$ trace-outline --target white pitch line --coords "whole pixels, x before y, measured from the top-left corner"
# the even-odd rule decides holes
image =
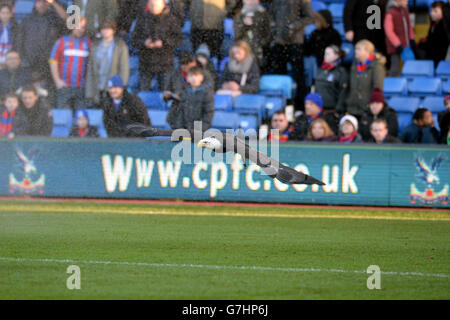
[[[338,273],[349,273],[366,274],[366,271],[360,270],[322,269],[324,268],[290,268],[274,267],[252,266],[237,266],[215,265],[176,264],[147,263],[145,262],[125,262],[105,261],[83,260],[61,259],[63,260],[55,259],[36,259],[22,258],[0,257],[0,261],[13,262],[24,262],[29,263],[33,262],[52,263],[91,264],[114,265],[139,266],[148,267],[195,268],[201,269],[236,270],[246,270],[269,271],[294,272],[315,272]],[[381,274],[389,275],[404,276],[429,277],[446,278],[450,278],[450,275],[446,274],[423,273],[417,272],[401,272],[381,271]]]

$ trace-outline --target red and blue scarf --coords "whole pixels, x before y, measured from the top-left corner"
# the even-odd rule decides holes
[[[357,67],[357,73],[359,74],[366,70],[371,64],[375,57],[375,55],[373,54],[369,56],[369,57],[363,65],[361,62],[358,62]]]
[[[14,111],[10,113],[5,109],[2,113],[0,121],[0,136],[7,136],[11,131],[12,133],[13,125],[13,120],[15,116],[15,111]]]

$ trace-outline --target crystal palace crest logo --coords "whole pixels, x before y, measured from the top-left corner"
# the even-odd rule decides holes
[[[45,175],[42,174],[38,176],[36,167],[34,163],[33,159],[36,155],[36,153],[28,157],[20,150],[16,150],[16,155],[18,160],[17,163],[20,168],[21,172],[21,178],[17,179],[18,175],[17,176],[10,172],[9,178],[10,182],[9,181],[10,193],[13,194],[24,194],[28,195],[35,194],[43,194],[45,189]]]
[[[425,189],[417,187],[415,183],[412,183],[410,187],[410,200],[412,204],[420,203],[426,205],[448,204],[448,197],[449,185],[446,183],[440,191],[438,188],[440,184],[440,179],[438,175],[438,170],[442,161],[446,160],[445,156],[439,155],[431,161],[431,166],[428,165],[421,156],[417,156],[415,162],[416,168],[418,172],[415,177],[420,184],[425,186]]]

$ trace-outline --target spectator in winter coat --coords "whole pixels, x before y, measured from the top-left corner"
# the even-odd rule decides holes
[[[172,11],[170,6],[166,5],[164,0],[148,0],[148,5],[144,12],[140,13],[137,18],[136,27],[132,36],[131,44],[139,50],[139,73],[140,77],[139,82],[140,91],[150,91],[152,79],[156,75],[158,83],[158,87],[161,92],[164,89],[167,76],[173,69],[174,51],[182,39],[181,32],[181,27],[176,16]]]
[[[208,78],[209,76],[213,85],[213,89],[216,90],[219,83],[219,76],[217,71],[213,63],[210,58],[210,53],[209,49],[206,44],[201,44],[195,53],[195,57],[197,61],[197,65],[202,66],[205,72],[205,76]]]
[[[108,94],[101,100],[101,106],[104,112],[103,121],[108,137],[130,137],[135,136],[129,132],[125,132],[120,122],[121,119],[128,121],[140,123],[151,126],[151,121],[148,115],[147,109],[141,99],[138,97],[129,93],[125,90],[123,81],[119,75],[115,75],[108,82]]]
[[[375,119],[370,126],[371,138],[367,141],[370,143],[384,144],[387,143],[401,143],[403,142],[399,139],[390,135],[389,134],[388,129],[388,125],[385,119]]]
[[[337,141],[337,137],[328,125],[328,124],[325,120],[321,118],[316,118],[311,124],[308,130],[307,137],[304,141],[323,142],[333,142]]]
[[[100,101],[102,96],[105,96],[107,91],[107,83],[110,78],[115,75],[120,75],[125,85],[127,84],[130,72],[129,65],[129,49],[125,42],[120,38],[115,36],[117,27],[115,22],[111,20],[106,20],[100,29],[102,38],[93,43],[90,50],[90,59],[88,60],[86,86],[86,99],[91,100],[97,105]]]
[[[240,13],[235,17],[234,22],[235,40],[245,40],[250,46],[253,53],[257,59],[260,68],[263,68],[264,64],[264,54],[268,49],[271,40],[270,27],[270,18],[268,13],[264,7],[259,2],[259,0],[243,0],[244,4]]]
[[[399,137],[404,143],[418,143],[433,144],[438,143],[439,139],[439,134],[438,130],[434,126],[434,120],[431,111],[425,108],[420,108],[415,111],[413,118],[413,123],[408,126],[401,131]]]
[[[268,140],[271,141],[279,141],[284,142],[289,140],[290,136],[294,129],[293,125],[288,121],[286,117],[285,110],[277,110],[273,115],[271,121],[271,132],[269,133]],[[272,130],[278,130],[278,134],[277,132]]]
[[[364,141],[368,141],[371,137],[370,128],[372,122],[377,119],[382,119],[386,120],[389,135],[397,137],[398,133],[398,121],[396,112],[386,104],[383,93],[379,88],[375,88],[371,95],[369,103],[369,108],[362,116],[360,122],[360,133]]]
[[[448,26],[450,22],[444,20],[443,9],[444,11],[445,6],[444,2],[440,1],[435,1],[431,6],[431,20],[432,20],[427,38],[421,40],[419,47],[421,50],[420,58],[423,58],[434,61],[436,68],[440,60],[446,60],[447,51],[449,47],[449,43]]]
[[[81,109],[76,112],[75,118],[76,117],[77,124],[72,127],[69,135],[70,137],[85,138],[98,138],[99,136],[97,127],[89,125],[89,119],[87,111],[83,109]]]
[[[17,109],[19,106],[20,101],[18,96],[14,93],[10,93],[5,96],[5,107],[0,107],[0,137],[4,137],[13,138],[15,137],[15,132],[17,124],[20,120],[16,115]]]
[[[447,139],[450,132],[450,94],[449,94],[444,97],[444,102],[446,109],[446,110],[439,113],[438,116],[438,121],[441,132],[440,143],[448,144],[447,143]]]
[[[333,20],[331,12],[328,10],[321,10],[314,13],[314,17],[315,25],[317,29],[312,32],[309,39],[306,44],[305,55],[312,55],[316,57],[317,65],[318,63],[319,68],[324,58],[325,49],[333,44],[340,48],[342,42],[341,37],[338,31],[333,28]]]
[[[204,72],[201,67],[192,67],[187,73],[188,86],[181,92],[180,103],[173,106],[169,112],[167,122],[171,125],[172,129],[177,129],[181,128],[190,130],[194,130],[195,122],[201,122],[201,129],[204,131],[208,130],[211,126],[214,113],[214,92],[211,87],[210,83],[205,82]]]
[[[391,59],[391,67],[389,73],[390,77],[397,77],[399,74],[401,55],[405,48],[409,47],[413,52],[415,49],[414,30],[409,17],[408,0],[395,0],[394,5],[389,8],[386,14],[384,22],[384,28],[386,36],[386,43],[387,53]]]
[[[325,56],[320,68],[318,70],[315,80],[315,92],[319,93],[322,96],[324,104],[324,108],[326,112],[332,112],[336,111],[342,114],[345,110],[345,101],[348,88],[348,74],[346,69],[341,65],[341,61],[343,54],[339,47],[332,45],[325,48]]]
[[[349,93],[346,102],[346,111],[351,114],[359,118],[368,110],[368,105],[371,94],[376,87],[383,89],[385,73],[385,68],[384,66],[386,61],[385,57],[375,52],[375,47],[370,41],[362,40],[355,45],[355,60],[352,65],[350,71]]]
[[[6,55],[9,51],[13,49],[16,44],[16,37],[18,30],[18,25],[13,18],[12,8],[6,3],[2,3],[0,6],[0,70],[4,67],[6,60]]]
[[[53,118],[51,110],[45,101],[39,97],[35,88],[33,85],[28,85],[23,88],[21,95],[21,104],[17,110],[16,117],[24,119],[20,121],[14,130],[15,136],[50,136],[53,128]]]
[[[256,94],[259,90],[260,72],[257,61],[253,54],[249,45],[244,40],[237,40],[232,46],[230,50],[230,59],[227,63],[220,79],[220,85],[221,89],[217,93],[232,94],[233,96],[237,96],[243,93],[248,94]]]
[[[21,66],[21,59],[19,53],[15,51],[9,51],[6,55],[6,68],[0,71],[0,97],[10,92],[14,92],[21,87],[31,82],[31,74],[30,69],[25,67]]]
[[[362,142],[362,138],[361,137],[358,133],[358,121],[354,116],[350,115],[347,115],[341,118],[339,128],[340,128],[339,133],[339,142],[345,144],[358,143]]]

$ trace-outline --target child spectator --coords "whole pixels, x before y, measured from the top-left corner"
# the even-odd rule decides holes
[[[213,62],[211,61],[210,56],[210,52],[208,46],[205,44],[201,44],[195,53],[195,57],[197,61],[197,65],[202,66],[205,72],[205,76],[209,75],[211,79],[213,86],[214,90],[216,90],[219,82],[219,77],[216,69]]]
[[[320,94],[315,93],[311,93],[306,96],[304,104],[305,106],[305,112],[298,115],[293,125],[294,129],[291,136],[293,140],[304,140],[306,136],[311,123],[316,119],[321,118],[325,120],[335,135],[338,130],[338,120],[334,113],[324,113],[323,106],[323,100]]]
[[[380,144],[391,143],[402,143],[400,142],[402,141],[397,138],[390,135],[389,134],[388,129],[388,125],[385,119],[376,119],[371,123],[370,127],[371,137],[367,142]]]
[[[396,77],[399,75],[400,63],[400,59],[405,60],[406,56],[410,59],[414,59],[415,42],[414,37],[414,30],[410,20],[408,6],[408,0],[394,0],[394,4],[387,11],[384,22],[384,28],[386,36],[386,43],[387,53],[391,59],[391,65],[389,73],[390,77]]]
[[[340,47],[342,43],[341,37],[338,31],[334,29],[332,24],[333,20],[331,12],[328,10],[319,10],[318,12],[314,12],[314,23],[317,29],[312,32],[310,36],[309,40],[306,44],[305,51],[305,56],[311,55],[315,56],[319,67],[324,59],[325,49],[330,46],[333,45]]]
[[[230,50],[230,59],[227,63],[220,79],[220,89],[217,93],[224,94],[230,94],[235,97],[241,94],[256,94],[259,90],[260,72],[256,58],[254,56],[248,43],[242,40],[237,40],[232,46]]]
[[[1,121],[0,122],[0,137],[4,137],[13,138],[15,137],[15,131],[17,124],[20,120],[16,115],[16,111],[19,106],[19,97],[13,93],[8,93],[5,98],[5,107],[0,108]]]
[[[21,98],[21,103],[17,111],[16,117],[19,117],[24,120],[20,122],[14,130],[15,136],[50,136],[53,128],[53,117],[50,109],[45,100],[41,99],[38,95],[34,85],[28,85],[23,88],[20,98]]]
[[[96,104],[100,103],[101,98],[106,95],[107,87],[107,83],[110,78],[115,75],[120,75],[126,87],[130,73],[129,66],[129,50],[127,45],[120,37],[116,37],[116,33],[117,27],[115,22],[111,20],[106,20],[100,28],[101,35],[101,39],[93,43],[90,52],[90,57],[87,68],[86,91],[86,99],[91,100]]]
[[[277,110],[273,115],[271,121],[271,132],[269,133],[268,140],[271,141],[278,141],[285,142],[289,140],[290,136],[290,135],[293,131],[293,127],[289,122],[286,117],[285,111],[283,110]],[[273,132],[272,130],[278,130],[278,133]]]
[[[428,36],[420,41],[419,47],[421,51],[420,57],[423,58],[434,61],[436,68],[440,60],[446,60],[447,51],[449,47],[449,38],[448,31],[446,28],[446,23],[450,25],[450,22],[444,21],[443,15],[443,11],[445,3],[441,1],[437,1],[431,4],[431,18],[432,22],[429,31]]]
[[[243,7],[240,13],[235,17],[234,22],[235,40],[245,40],[250,46],[253,53],[257,59],[260,68],[263,68],[264,64],[264,54],[267,50],[271,40],[270,27],[270,18],[268,13],[264,7],[259,2],[259,0],[243,0]]]
[[[448,139],[448,135],[450,132],[450,94],[449,94],[444,97],[444,102],[446,109],[446,110],[439,113],[438,116],[438,121],[441,132],[440,142],[446,144]]]
[[[167,117],[167,122],[171,125],[172,129],[177,129],[181,128],[190,130],[194,129],[194,121],[202,121],[202,130],[204,131],[208,130],[211,126],[214,113],[214,92],[209,83],[205,83],[204,73],[202,68],[197,66],[190,69],[187,73],[188,86],[181,92],[180,103],[171,108]]]
[[[56,106],[59,109],[64,109],[71,108],[75,110],[85,108],[86,104],[85,97],[86,73],[91,41],[88,37],[84,36],[86,28],[86,20],[82,18],[79,28],[73,29],[70,35],[61,37],[54,45],[49,60],[50,67],[55,85],[57,89],[56,98],[57,99]]]
[[[21,65],[22,63],[20,55],[17,51],[11,50],[6,55],[6,68],[0,71],[0,96],[17,90],[21,87],[30,83],[31,81],[31,74],[30,69]]]
[[[399,137],[404,143],[417,143],[434,144],[438,143],[439,139],[439,134],[438,130],[434,126],[434,120],[431,111],[425,108],[420,108],[415,111],[413,118],[413,123],[408,126],[401,131]]]
[[[371,137],[370,128],[372,122],[377,119],[382,119],[386,120],[387,124],[388,131],[391,136],[397,137],[398,133],[398,122],[397,115],[396,111],[388,106],[385,101],[383,92],[379,88],[375,88],[371,95],[369,103],[369,109],[362,116],[360,122],[360,133],[364,141],[368,141]]]
[[[164,0],[148,0],[146,10],[139,14],[137,18],[136,27],[132,36],[131,43],[135,48],[139,50],[139,85],[140,91],[150,91],[153,77],[156,75],[158,83],[158,91],[164,90],[166,78],[169,72],[173,71],[174,49],[182,42],[181,28],[177,17],[170,6],[166,5]]]
[[[336,136],[330,128],[326,121],[322,118],[318,118],[312,122],[308,130],[307,137],[305,141],[322,142],[332,142],[337,141],[337,137]]]
[[[386,61],[385,57],[375,52],[375,47],[369,40],[360,40],[355,47],[355,60],[352,65],[350,71],[350,75],[349,92],[346,103],[347,108],[347,112],[359,118],[368,110],[368,105],[371,94],[376,87],[383,89],[385,73],[385,68],[384,66]]]
[[[18,30],[18,26],[14,19],[12,19],[13,16],[11,8],[8,4],[2,3],[0,6],[0,69],[2,69],[6,62],[6,55],[14,46],[15,42],[16,34]]]
[[[350,115],[345,115],[347,116],[342,117],[340,121],[340,129],[339,142],[346,144],[348,144],[362,142],[362,138],[361,137],[358,133],[358,121],[354,116]]]
[[[141,123],[149,126],[152,124],[148,114],[147,109],[141,99],[125,90],[123,81],[119,75],[114,75],[108,82],[108,94],[101,101],[101,106],[104,111],[103,120],[108,137],[132,137],[134,135],[124,130],[122,125],[120,122],[121,119],[128,121]]]
[[[325,50],[325,56],[320,68],[319,67],[315,81],[315,91],[322,96],[325,110],[327,112],[332,112],[336,111],[342,114],[345,112],[345,101],[348,85],[348,73],[341,63],[341,59],[343,54],[339,47],[335,45],[330,45]]]
[[[89,119],[87,111],[83,109],[79,109],[76,113],[76,118],[77,124],[72,127],[69,135],[70,137],[87,138],[98,138],[99,136],[97,127],[89,125]]]

